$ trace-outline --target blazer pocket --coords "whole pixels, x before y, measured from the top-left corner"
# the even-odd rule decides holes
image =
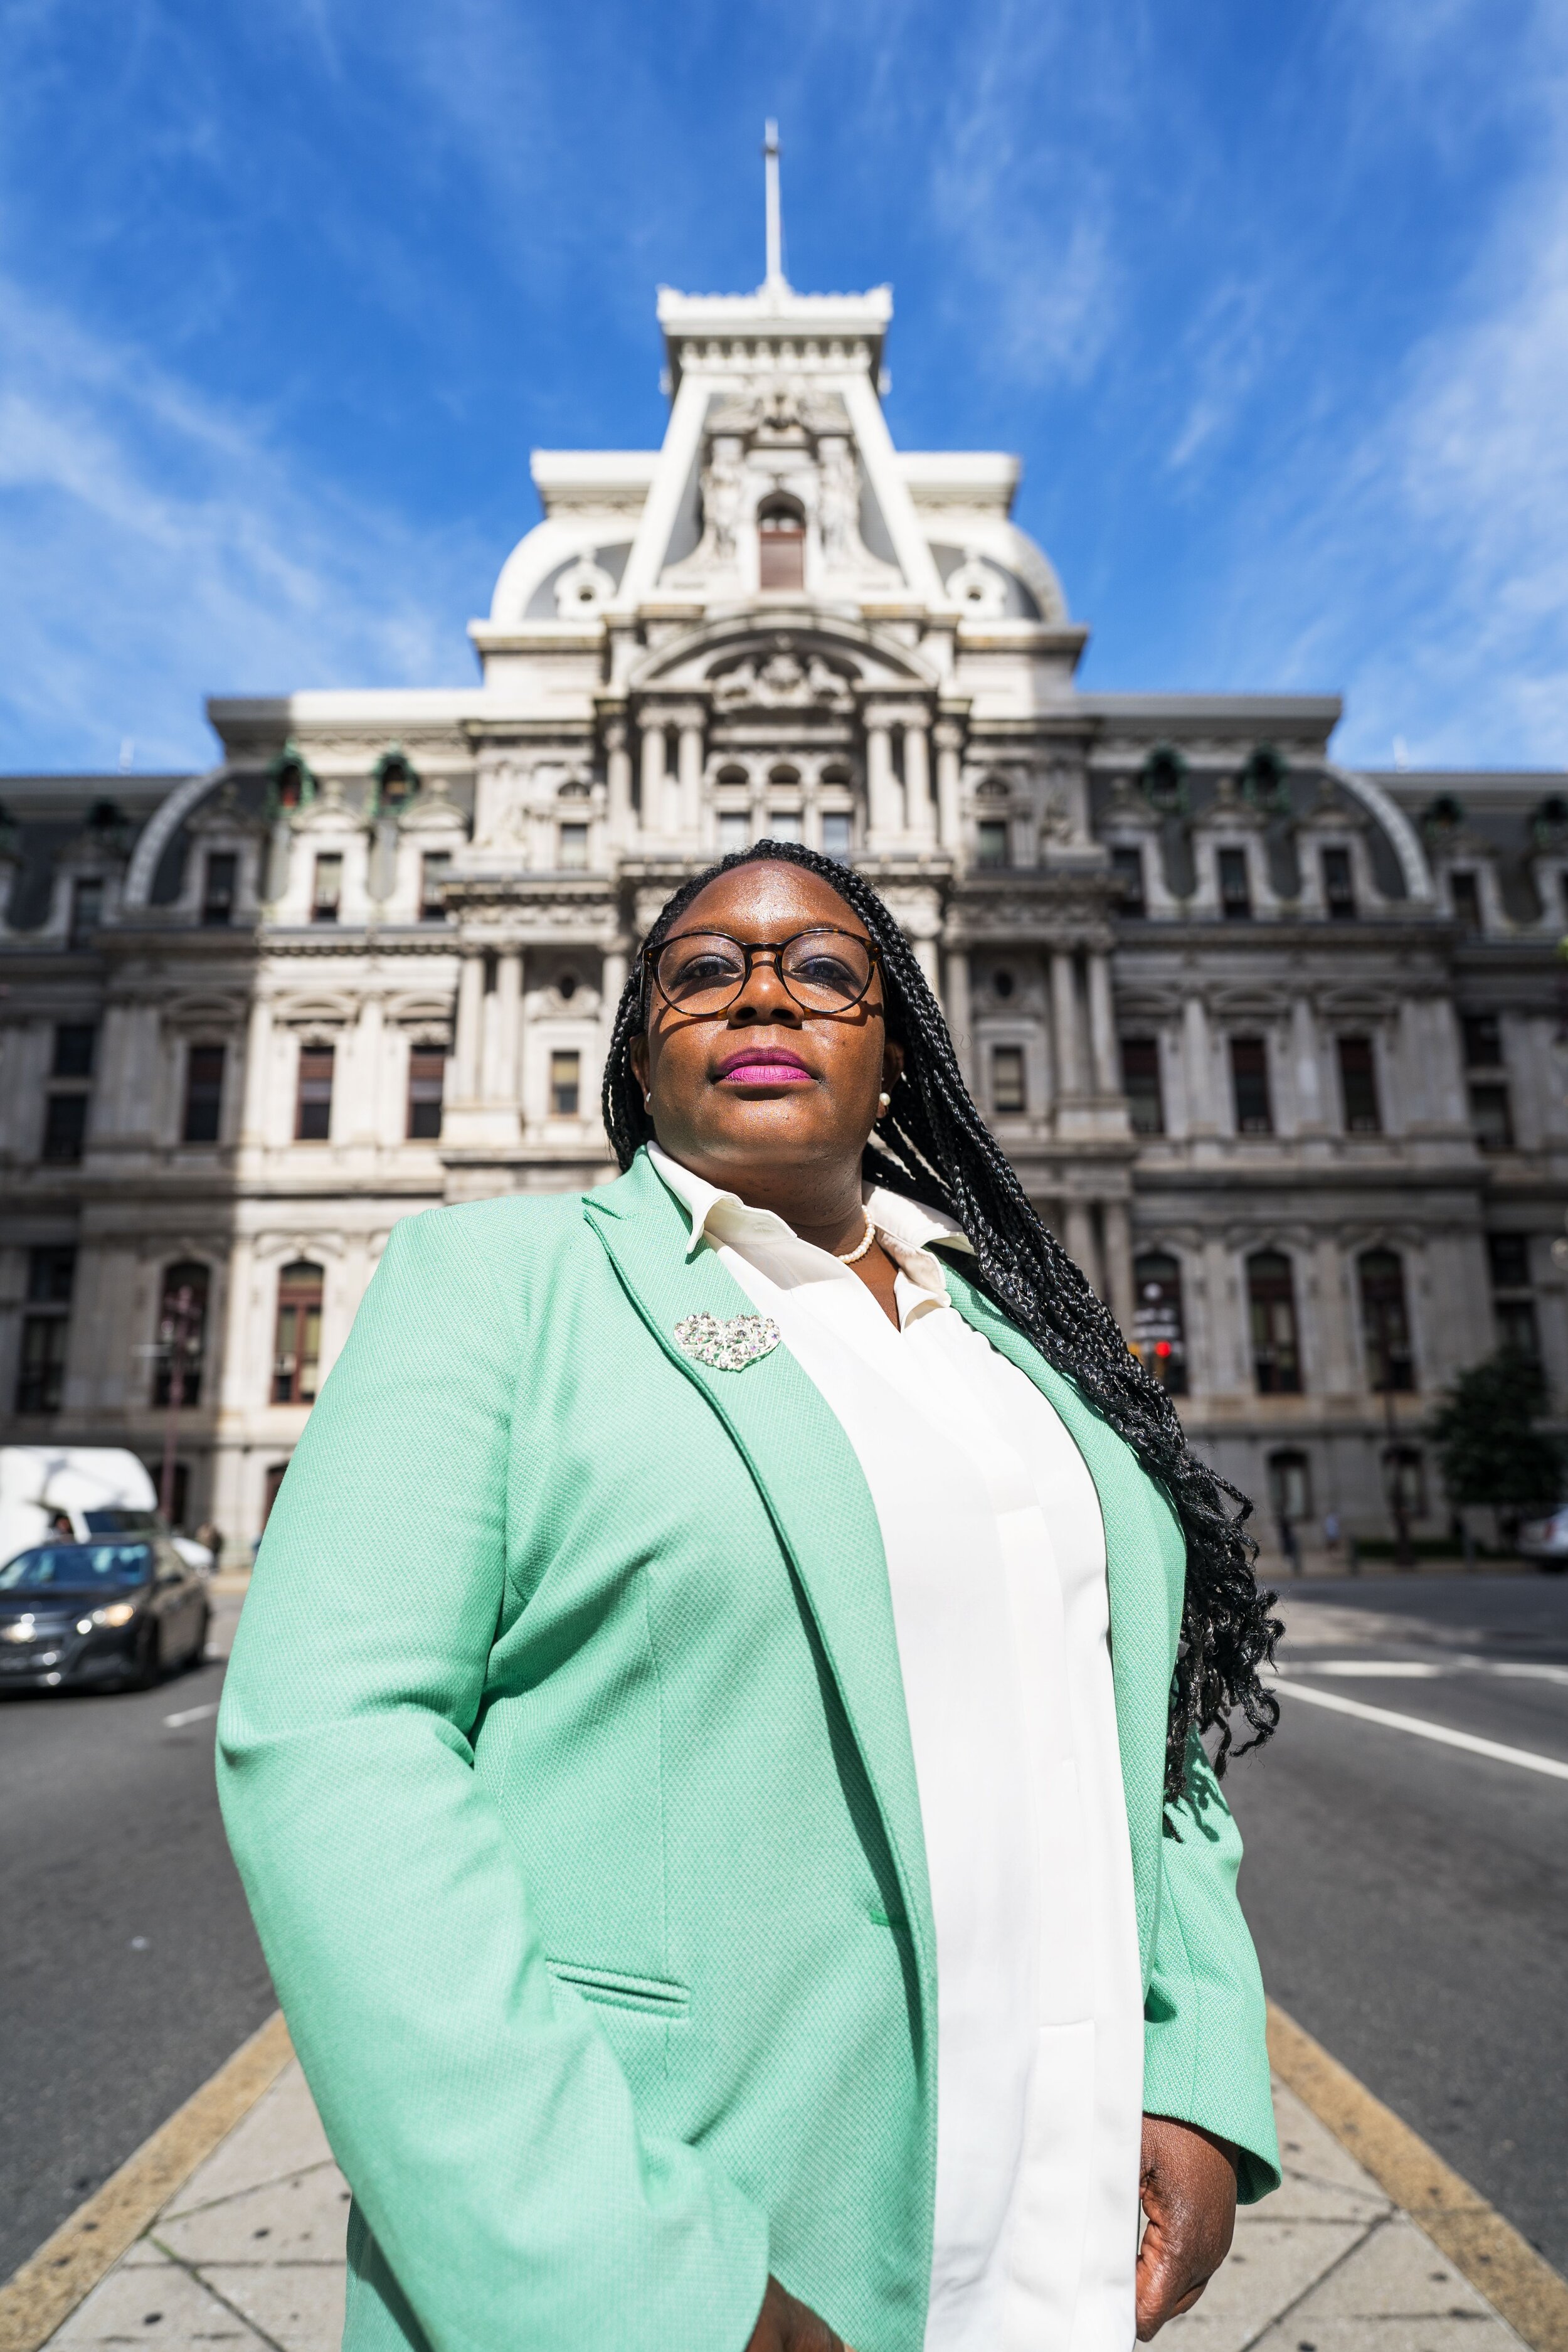
[[[547,1967],[557,1980],[571,1987],[590,2001],[671,2019],[684,2015],[689,2007],[689,1989],[671,1979],[641,1977],[547,1956]]]

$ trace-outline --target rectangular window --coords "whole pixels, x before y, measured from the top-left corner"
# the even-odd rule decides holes
[[[1476,1139],[1482,1151],[1506,1151],[1513,1149],[1513,1136],[1508,1090],[1502,1084],[1471,1085],[1469,1091],[1471,1123]]]
[[[580,1086],[580,1055],[574,1051],[555,1051],[550,1055],[550,1103],[552,1115],[565,1117],[576,1117],[579,1111]]]
[[[307,1261],[297,1261],[284,1266],[280,1274],[276,1332],[272,1402],[278,1404],[312,1403],[318,1391],[324,1276],[320,1267]]]
[[[451,871],[452,860],[450,853],[425,853],[421,861],[420,919],[423,922],[442,921],[445,915],[444,890]]]
[[[1275,1518],[1289,1523],[1304,1521],[1312,1517],[1312,1496],[1309,1459],[1303,1453],[1291,1451],[1270,1454],[1267,1465],[1270,1504]]]
[[[720,812],[717,822],[718,847],[721,856],[726,856],[746,849],[751,840],[751,824],[748,813],[737,811]]]
[[[1372,1040],[1365,1036],[1341,1036],[1337,1042],[1344,1123],[1346,1133],[1378,1133],[1382,1129]]]
[[[1450,898],[1454,917],[1464,931],[1478,932],[1483,928],[1478,875],[1469,871],[1453,871],[1449,877]]]
[[[991,1061],[992,1108],[999,1115],[1024,1113],[1027,1106],[1024,1052],[1020,1046],[998,1045],[992,1048]]]
[[[79,879],[72,887],[69,944],[74,950],[85,947],[101,921],[103,886],[101,879]]]
[[[994,869],[1006,868],[1009,863],[1008,822],[1002,819],[983,819],[977,824],[977,863],[981,868]]]
[[[841,861],[848,861],[852,848],[852,817],[848,812],[824,812],[821,820],[823,855]]]
[[[1322,850],[1321,866],[1323,896],[1326,912],[1332,920],[1354,919],[1356,909],[1351,858],[1348,849],[1329,847]]]
[[[73,1244],[43,1244],[29,1250],[26,1298],[29,1305],[69,1305],[72,1297],[77,1252]]]
[[[1491,1284],[1496,1290],[1528,1289],[1531,1286],[1528,1234],[1514,1233],[1500,1233],[1488,1235],[1488,1252]]]
[[[411,1052],[407,1123],[408,1139],[436,1139],[441,1136],[445,1055],[443,1048],[417,1047]]]
[[[559,826],[559,862],[560,868],[568,870],[585,870],[589,862],[589,828],[586,823],[567,822]]]
[[[1114,846],[1111,851],[1112,873],[1117,894],[1114,903],[1117,911],[1126,918],[1143,918],[1146,912],[1143,848],[1139,845]]]
[[[1500,1020],[1496,1014],[1464,1015],[1462,1022],[1464,1057],[1467,1068],[1496,1068],[1503,1066],[1503,1055]]]
[[[232,922],[236,887],[237,856],[232,852],[212,852],[205,860],[201,920],[204,926],[225,926]]]
[[[223,1045],[192,1045],[187,1051],[182,1137],[184,1143],[214,1144],[219,1139],[225,1049]]]
[[[64,1316],[26,1315],[23,1320],[15,1409],[18,1414],[53,1413],[59,1410],[62,1398],[68,1323]]]
[[[1252,912],[1247,857],[1244,849],[1220,848],[1218,855],[1219,896],[1222,913],[1228,919],[1249,919]]]
[[[300,1140],[329,1140],[334,1062],[334,1048],[330,1047],[301,1048],[299,1055],[295,1138]]]
[[[1256,1386],[1260,1394],[1300,1393],[1302,1389],[1291,1260],[1281,1252],[1270,1250],[1256,1254],[1247,1264],[1249,1318]]]
[[[96,1033],[92,1024],[61,1024],[55,1028],[52,1075],[55,1078],[88,1078],[92,1075]]]
[[[1239,1134],[1267,1134],[1272,1132],[1272,1123],[1266,1044],[1263,1037],[1232,1037],[1230,1048],[1236,1126]]]
[[[336,923],[339,919],[342,883],[343,858],[340,853],[323,853],[315,857],[311,919],[319,923]]]
[[[1500,1298],[1494,1301],[1499,1344],[1531,1356],[1540,1356],[1539,1336],[1534,1302],[1528,1298]]]
[[[1413,1391],[1416,1384],[1403,1265],[1396,1251],[1376,1247],[1361,1255],[1358,1265],[1368,1385],[1376,1393]]]
[[[47,1097],[42,1156],[46,1162],[57,1165],[78,1163],[83,1155],[89,1099],[85,1092],[51,1093]]]
[[[1152,1037],[1124,1037],[1120,1040],[1124,1089],[1127,1097],[1132,1129],[1136,1134],[1157,1135],[1164,1132],[1163,1105],[1158,1040]]]
[[[803,838],[802,817],[800,809],[777,809],[770,811],[768,822],[768,829],[771,838],[790,842],[800,842]]]

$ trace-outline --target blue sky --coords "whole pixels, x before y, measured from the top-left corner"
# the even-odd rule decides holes
[[[474,0],[0,0],[0,770],[114,766],[129,737],[137,768],[205,762],[204,694],[332,684],[460,683],[474,673],[463,627],[537,510],[527,471],[530,446],[649,446],[663,429],[653,289],[743,290],[761,277],[761,120],[781,119],[789,275],[813,291],[894,283],[890,424],[902,446],[1009,447],[1027,460],[1019,518],[1047,547],[1092,637],[1082,680],[1103,689],[1334,689],[1347,696],[1341,756],[1378,763],[1521,765],[1568,762],[1568,12],[1555,0],[1361,0],[1260,8],[1253,0],[790,2],[581,0],[574,9]]]

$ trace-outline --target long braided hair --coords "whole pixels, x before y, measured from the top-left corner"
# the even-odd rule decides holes
[[[1187,1573],[1168,1719],[1165,1781],[1167,1805],[1184,1795],[1193,1738],[1218,1728],[1213,1767],[1221,1776],[1233,1746],[1230,1717],[1239,1712],[1251,1734],[1236,1754],[1266,1740],[1278,1722],[1278,1702],[1258,1678],[1282,1629],[1270,1612],[1276,1597],[1257,1584],[1248,1498],[1192,1454],[1170,1397],[1130,1351],[1108,1307],[1037,1213],[967,1093],[943,1015],[906,937],[873,888],[857,872],[797,843],[763,839],[686,880],[667,901],[647,935],[646,948],[660,946],[699,892],[716,877],[752,862],[777,861],[800,866],[826,881],[862,923],[880,951],[887,1034],[904,1047],[904,1066],[868,1143],[862,1166],[866,1180],[935,1207],[956,1220],[974,1247],[978,1286],[1129,1445],[1174,1505],[1186,1539]],[[607,1059],[602,1098],[605,1129],[622,1171],[654,1133],[630,1063],[632,1041],[646,1029],[649,1008],[647,966],[639,960],[623,988]]]

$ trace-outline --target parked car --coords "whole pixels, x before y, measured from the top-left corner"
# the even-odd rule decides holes
[[[204,1652],[210,1614],[205,1580],[163,1536],[75,1543],[60,1540],[26,1549],[0,1568],[0,1687],[150,1687],[163,1673],[198,1664]]]
[[[1561,1572],[1568,1569],[1568,1504],[1563,1504],[1551,1515],[1521,1523],[1517,1538],[1517,1549],[1522,1557],[1534,1559],[1545,1570]]]
[[[189,1538],[170,1532],[157,1511],[157,1493],[145,1465],[122,1447],[0,1446],[0,1564],[26,1549],[59,1537],[85,1542],[96,1537],[117,1535],[162,1536],[173,1544],[192,1568],[210,1570],[214,1564],[212,1551]]]

